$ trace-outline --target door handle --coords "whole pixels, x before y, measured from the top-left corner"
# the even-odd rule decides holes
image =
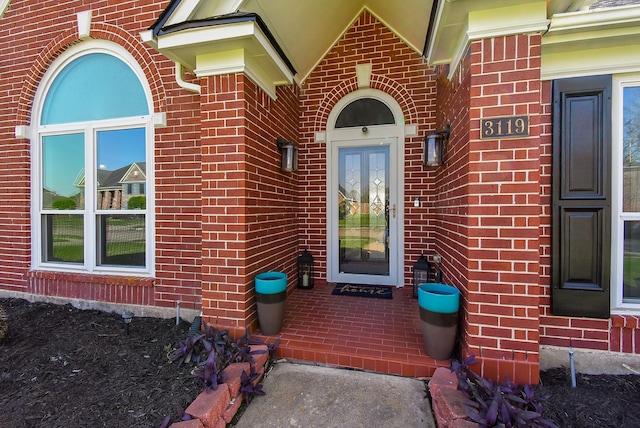
[[[396,204],[393,204],[392,211],[393,218],[396,218]]]

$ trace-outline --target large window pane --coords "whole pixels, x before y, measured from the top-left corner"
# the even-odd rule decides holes
[[[99,215],[97,218],[97,243],[98,265],[145,266],[145,256],[146,252],[145,237],[145,215]]]
[[[623,263],[624,281],[624,299],[640,300],[640,221],[626,221],[624,229],[624,258]]]
[[[42,137],[42,209],[58,209],[63,210],[84,209],[84,133],[46,136]]]
[[[640,87],[626,87],[623,96],[624,101],[623,124],[623,166],[624,170],[623,185],[623,211],[629,213],[640,213]]]
[[[139,80],[131,68],[124,62],[114,56],[102,53],[93,53],[75,59],[57,75],[48,92],[44,104],[41,120],[42,124],[54,124],[127,117],[132,116],[140,116],[149,114],[145,92]]]
[[[101,210],[146,209],[146,196],[144,192],[146,180],[145,133],[145,128],[134,128],[132,129],[125,129],[102,131],[97,132],[97,167],[96,176],[98,180],[97,185],[97,194],[96,209]]]
[[[626,215],[640,213],[640,87],[626,87],[623,91],[623,211]],[[629,302],[640,303],[640,221],[629,220],[624,222],[624,247],[623,270],[623,300]]]
[[[45,262],[84,263],[84,228],[82,215],[56,214],[50,214],[42,216],[43,243],[42,248],[43,252],[42,257]]]

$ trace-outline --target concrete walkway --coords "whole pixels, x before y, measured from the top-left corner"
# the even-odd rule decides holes
[[[425,384],[420,380],[387,375],[319,366],[281,362],[274,367],[264,380],[264,390],[267,395],[255,397],[235,426],[239,428],[296,427],[321,428],[432,427],[436,427],[428,399],[425,396]]]

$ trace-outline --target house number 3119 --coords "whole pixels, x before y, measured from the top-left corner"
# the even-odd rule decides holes
[[[489,139],[505,137],[525,137],[529,136],[529,120],[528,116],[514,116],[510,117],[502,117],[483,119],[481,121],[481,139]]]

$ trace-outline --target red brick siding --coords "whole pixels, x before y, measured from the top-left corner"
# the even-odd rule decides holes
[[[540,34],[530,34],[487,39],[471,43],[470,163],[469,258],[469,324],[475,324],[479,329],[476,336],[469,334],[469,351],[485,358],[499,360],[497,367],[498,379],[508,375],[513,379],[537,382],[539,355],[539,236],[540,104]],[[514,115],[527,115],[529,119],[529,137],[514,139],[480,140],[480,118]]]
[[[298,253],[297,242],[298,231],[296,222],[297,174],[280,172],[280,155],[275,140],[278,136],[297,142],[298,94],[295,85],[277,87],[277,100],[272,100],[248,78],[242,74],[210,77],[204,80],[202,103],[202,178],[203,210],[202,221],[203,271],[202,282],[203,312],[207,320],[244,333],[245,326],[256,326],[254,279],[259,272],[278,270],[288,274],[290,286],[296,278],[295,264]]]
[[[539,298],[539,188],[540,150],[539,146],[540,122],[540,35],[515,35],[472,42],[468,54],[451,82],[442,82],[437,105],[445,107],[442,122],[452,123],[452,139],[447,149],[448,162],[443,172],[439,206],[442,241],[438,238],[437,247],[451,264],[443,268],[448,281],[460,287],[463,294],[463,351],[480,357],[483,374],[496,379],[504,379],[505,375],[522,382],[538,382]],[[526,115],[530,118],[529,138],[480,139],[480,118]]]
[[[185,308],[200,308],[200,252],[200,198],[199,97],[178,87],[175,81],[173,63],[140,41],[139,34],[151,26],[166,6],[163,2],[145,0],[114,3],[106,0],[91,2],[90,7],[80,0],[63,2],[49,1],[12,1],[0,22],[0,35],[3,41],[0,51],[3,60],[0,64],[2,102],[0,106],[0,149],[6,158],[0,166],[0,179],[3,204],[0,208],[0,271],[3,277],[2,289],[70,297],[75,294],[84,298],[102,300],[108,302],[154,304],[162,306],[174,306],[174,300],[181,299]],[[30,205],[30,144],[28,140],[19,140],[14,137],[14,126],[30,124],[33,98],[41,78],[51,64],[65,49],[80,42],[77,38],[76,13],[92,9],[91,38],[113,41],[131,53],[144,71],[152,94],[154,111],[167,113],[168,127],[156,130],[155,146],[156,166],[156,279],[144,278],[132,281],[125,277],[84,276],[45,272],[29,273],[31,244]]]
[[[418,137],[407,138],[404,145],[405,165],[405,285],[411,285],[412,267],[420,253],[431,253],[433,238],[433,218],[430,211],[434,196],[433,173],[422,166],[422,136],[434,129],[435,115],[435,78],[433,70],[426,64],[423,58],[372,16],[366,10],[319,64],[301,86],[301,108],[300,125],[301,159],[305,159],[301,165],[299,177],[300,189],[300,247],[309,249],[314,257],[317,281],[326,281],[326,147],[325,142],[315,142],[314,132],[326,129],[328,116],[335,104],[346,95],[358,89],[356,77],[356,64],[372,64],[370,87],[391,94],[402,108],[407,124],[418,124]],[[416,209],[411,202],[418,196],[424,203]]]
[[[471,77],[469,73],[470,58],[467,54],[460,66],[449,81],[445,77],[449,67],[440,67],[437,91],[437,103],[438,109],[437,126],[440,130],[447,124],[451,124],[451,133],[445,149],[445,166],[435,169],[436,179],[435,186],[437,190],[434,201],[434,219],[435,251],[443,256],[442,272],[444,282],[456,285],[461,291],[460,331],[462,346],[466,348],[467,334],[477,332],[477,328],[469,324],[467,295],[469,274],[468,265],[468,225],[467,216],[469,201],[467,178],[469,174],[469,110]]]

